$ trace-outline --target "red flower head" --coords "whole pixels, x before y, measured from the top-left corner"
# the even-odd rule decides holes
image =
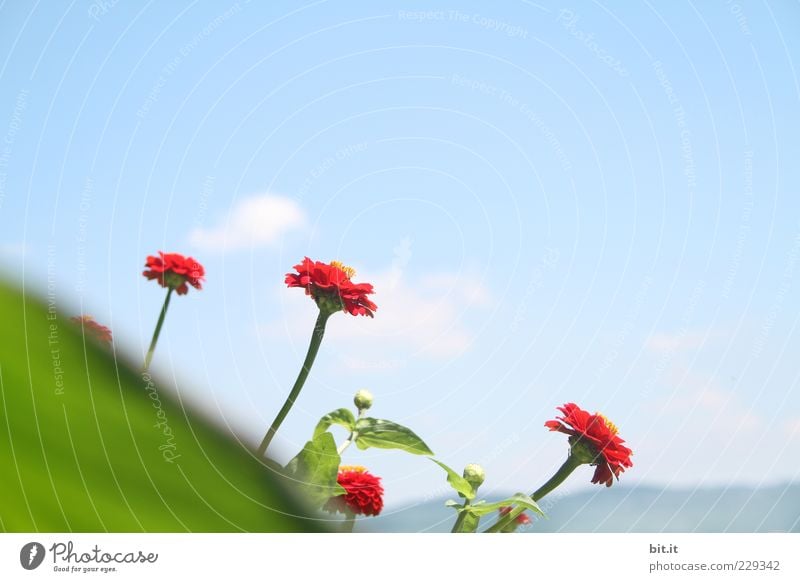
[[[376,516],[380,513],[383,507],[383,495],[384,491],[380,483],[380,478],[370,474],[363,466],[340,466],[337,481],[345,489],[346,494],[334,497],[328,500],[323,509],[332,513],[338,512],[342,513],[351,512],[357,514]]]
[[[527,525],[532,523],[532,521],[528,515],[524,513],[521,513],[515,518],[514,523],[517,525]],[[500,509],[498,511],[501,518],[508,514],[512,510],[512,506],[506,506],[498,508]]]
[[[202,289],[202,283],[205,274],[204,269],[195,259],[176,253],[164,253],[159,250],[159,256],[148,256],[146,263],[147,270],[142,273],[149,280],[156,279],[161,286],[173,289],[180,295],[188,293],[188,284],[199,290]]]
[[[624,445],[624,440],[619,437],[617,427],[604,416],[598,413],[591,414],[572,403],[568,403],[558,408],[565,416],[544,423],[552,431],[557,431],[570,435],[570,444],[572,448],[572,454],[581,454],[588,458],[586,462],[597,467],[591,483],[605,483],[609,488],[612,484],[614,477],[618,478],[620,473],[634,465],[631,460],[632,450]]]
[[[301,263],[293,267],[298,273],[288,273],[284,279],[288,287],[302,287],[306,289],[306,294],[311,296],[320,308],[332,313],[341,310],[346,311],[352,315],[366,315],[372,317],[377,307],[367,296],[374,293],[373,286],[368,283],[353,283],[351,279],[355,274],[354,270],[337,261],[333,261],[329,264],[305,258]]]
[[[112,334],[110,329],[98,323],[89,315],[84,315],[80,316],[71,317],[71,321],[81,326],[83,330],[87,332],[98,341],[110,344],[112,341]]]

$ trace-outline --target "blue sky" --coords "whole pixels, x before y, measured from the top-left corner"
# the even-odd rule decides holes
[[[800,7],[795,3],[647,3],[624,7],[594,3],[363,2],[105,3],[71,2],[59,6],[5,2],[0,8],[0,260],[5,276],[38,293],[51,275],[63,316],[83,311],[113,328],[116,349],[138,359],[146,347],[164,294],[140,276],[145,256],[160,249],[193,255],[207,267],[207,286],[173,302],[153,367],[182,394],[253,442],[260,438],[295,379],[317,310],[301,292],[283,288],[283,275],[303,257],[343,261],[376,286],[377,318],[334,317],[312,376],[276,442],[285,460],[308,438],[316,420],[366,386],[376,395],[374,414],[405,423],[422,435],[440,459],[455,467],[478,461],[488,469],[487,490],[533,490],[567,455],[564,439],[542,428],[557,406],[569,400],[611,416],[635,451],[635,467],[623,476],[623,487],[777,483],[797,479],[800,425],[798,304],[800,89],[795,64],[800,48]],[[344,458],[383,476],[390,506],[444,494],[442,473],[431,462],[393,452],[352,450]],[[588,486],[588,468],[569,482],[574,489]]]

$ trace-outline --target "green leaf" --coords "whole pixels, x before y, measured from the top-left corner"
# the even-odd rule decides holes
[[[517,505],[521,505],[526,508],[543,517],[546,516],[541,509],[529,496],[522,493],[518,493],[507,499],[501,501],[490,503],[481,502],[470,506],[471,513],[481,516],[498,510],[502,507]]]
[[[447,481],[458,494],[463,497],[470,500],[474,499],[476,492],[470,483],[452,469],[443,463],[435,459],[430,459],[447,472]]]
[[[480,515],[472,511],[473,507],[467,504],[467,500],[463,505],[453,500],[449,500],[445,502],[445,506],[455,509],[457,513],[457,518],[451,533],[474,533],[478,528],[480,520]]]
[[[522,493],[518,493],[510,498],[498,502],[490,503],[483,501],[468,505],[464,504],[460,504],[452,500],[448,500],[445,505],[453,508],[457,511],[458,517],[455,525],[453,531],[457,533],[471,533],[477,531],[481,517],[489,513],[495,512],[501,508],[516,505],[520,505],[544,517],[544,514],[537,504],[528,496]]]
[[[203,394],[182,383],[179,396],[174,386],[154,373],[141,374],[141,347],[129,348],[124,333],[116,333],[113,350],[97,343],[69,321],[78,302],[68,295],[69,285],[64,280],[56,295],[41,300],[0,283],[0,428],[0,529],[9,532],[242,532],[318,531],[320,527],[311,517],[312,510],[297,500],[279,472],[258,460],[250,449],[217,417],[209,417],[195,405]],[[191,310],[195,298],[190,295],[174,304],[175,310]],[[147,291],[157,309],[163,289],[151,285]],[[154,312],[142,320],[152,326],[158,313]],[[169,312],[165,326],[177,323]]]
[[[312,440],[307,442],[302,451],[288,463],[286,468],[295,485],[313,505],[320,507],[331,497],[344,494],[345,490],[337,482],[340,459],[333,436],[328,432],[323,432]]]
[[[422,440],[413,431],[399,424],[385,420],[370,418],[361,418],[356,424],[357,437],[355,443],[362,450],[372,447],[387,449],[400,449],[413,454],[422,455],[430,455],[434,454]]]
[[[351,432],[355,429],[356,424],[356,420],[352,412],[348,409],[344,408],[340,408],[329,413],[321,418],[314,431],[314,438],[318,437],[318,436],[329,429],[331,425],[336,424],[344,427]]]
[[[461,524],[459,529],[459,533],[473,533],[477,531],[479,524],[480,520],[480,516],[475,513],[471,511],[468,511],[463,514],[463,520]]]

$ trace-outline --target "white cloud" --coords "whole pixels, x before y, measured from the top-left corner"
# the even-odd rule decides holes
[[[464,352],[474,338],[462,320],[463,310],[468,304],[457,287],[460,283],[456,275],[449,276],[452,286],[423,284],[425,277],[420,278],[420,282],[416,284],[391,271],[388,276],[383,274],[363,278],[372,282],[376,290],[375,301],[380,307],[373,320],[362,320],[334,328],[332,335],[341,339],[361,340],[395,345],[404,349],[409,356],[423,355],[438,358],[454,357]]]
[[[25,257],[29,250],[27,245],[21,241],[17,243],[8,243],[0,244],[0,255],[16,258],[20,258]]]
[[[797,418],[792,418],[784,422],[783,427],[783,432],[785,437],[791,439],[796,439],[800,440],[800,417],[795,417]]]
[[[241,199],[230,211],[226,219],[212,228],[195,228],[190,235],[191,243],[206,250],[215,250],[226,251],[272,245],[289,231],[301,228],[306,224],[306,216],[301,207],[293,200],[287,197],[273,194],[262,194]]]
[[[716,485],[723,483],[761,483],[795,479],[797,475],[797,465],[791,461],[800,434],[794,432],[800,425],[799,418],[787,418],[779,411],[764,411],[757,396],[740,386],[724,386],[725,382],[716,375],[683,368],[675,371],[673,389],[648,405],[644,412],[648,422],[640,434],[627,436],[636,453],[637,475],[645,481],[666,483],[673,486]]]
[[[342,346],[341,361],[347,367],[354,370],[390,370],[398,368],[418,357],[433,359],[447,359],[456,357],[468,350],[475,336],[467,320],[477,307],[484,311],[491,301],[490,293],[477,278],[466,274],[446,273],[410,277],[405,269],[393,267],[379,274],[359,273],[355,280],[372,282],[377,293],[372,297],[378,306],[374,319],[363,317],[336,318],[330,322],[325,337],[331,339],[331,345]],[[276,339],[290,333],[299,333],[298,339],[303,339],[309,331],[282,320],[258,327],[262,336]],[[297,290],[282,288],[282,312],[288,317],[305,306],[299,304],[310,300]]]
[[[646,340],[645,347],[652,352],[674,352],[699,349],[705,345],[710,339],[710,334],[705,331],[687,331],[683,330],[675,333],[655,333]]]
[[[423,277],[419,283],[422,287],[438,293],[444,293],[452,295],[456,300],[470,306],[488,306],[491,298],[487,288],[482,285],[476,277],[471,276],[459,275],[451,273],[438,273],[436,274]]]

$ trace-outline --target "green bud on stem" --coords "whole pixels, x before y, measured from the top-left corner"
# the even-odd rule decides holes
[[[476,490],[485,480],[486,475],[484,470],[479,464],[468,464],[463,471],[463,478]]]
[[[373,401],[373,396],[367,389],[362,389],[357,392],[354,397],[354,403],[360,413],[363,410],[367,410],[372,407]]]

